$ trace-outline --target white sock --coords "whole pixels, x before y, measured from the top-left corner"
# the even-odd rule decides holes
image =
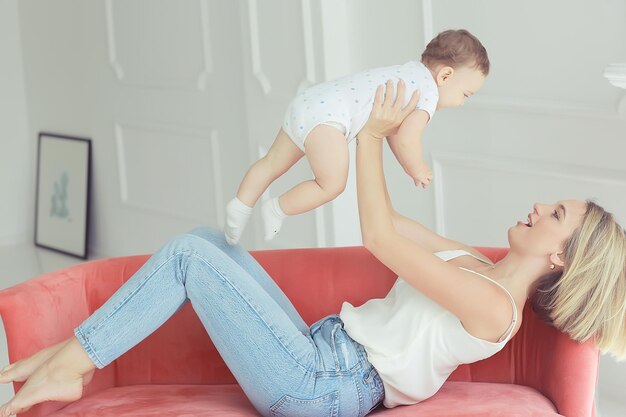
[[[226,205],[226,219],[224,227],[225,238],[228,244],[235,245],[239,240],[250,216],[252,212],[253,208],[248,206],[236,197]]]
[[[265,237],[264,237],[266,241],[273,239],[280,230],[282,226],[283,221],[287,216],[280,207],[277,196],[265,202],[262,206],[261,213],[264,221]]]

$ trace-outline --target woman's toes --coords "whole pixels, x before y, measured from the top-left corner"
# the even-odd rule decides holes
[[[26,380],[30,374],[26,368],[17,363],[12,365],[11,365],[4,370],[0,375],[0,383],[7,383],[16,381],[21,382]]]
[[[6,383],[14,381],[20,382],[25,380],[41,365],[67,344],[69,340],[47,347],[28,357],[15,362],[4,367],[0,373],[0,383]]]
[[[10,407],[10,402],[5,404],[0,408],[0,417],[8,417],[12,414],[13,414]]]
[[[9,412],[8,416],[24,413],[31,409],[33,407],[31,406],[27,406],[29,407],[14,408]]]
[[[11,382],[15,379],[13,379],[14,376],[12,370],[14,365],[10,365],[6,367],[0,372],[0,383],[6,383]]]

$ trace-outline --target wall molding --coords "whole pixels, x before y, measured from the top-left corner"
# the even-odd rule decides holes
[[[182,219],[205,222],[206,218],[200,218],[182,213],[134,201],[129,194],[127,165],[128,161],[124,150],[126,139],[124,135],[124,129],[146,132],[153,132],[158,134],[169,133],[180,136],[185,136],[205,141],[209,139],[212,152],[211,159],[212,164],[213,184],[215,191],[215,199],[214,199],[217,221],[222,223],[225,217],[220,158],[219,135],[217,129],[196,129],[185,126],[169,125],[163,125],[145,122],[130,122],[114,121],[114,134],[117,150],[120,199],[123,206]]]
[[[115,35],[113,13],[113,0],[105,0],[105,17],[107,33],[107,39],[109,62],[113,69],[115,75],[119,81],[123,82],[125,76],[123,68],[117,59],[117,46]]]
[[[422,21],[424,41],[424,49],[430,41],[434,36],[433,21],[433,13],[432,0],[422,0]]]
[[[481,93],[467,102],[465,108],[475,110],[483,110],[530,114],[537,114],[547,116],[609,120],[622,120],[626,118],[626,114],[619,102],[612,106],[592,105],[577,103],[570,101],[553,101],[540,98],[534,98],[526,99],[510,95],[499,96],[495,95],[486,95]],[[433,4],[432,0],[422,0],[422,22],[424,33],[424,48],[435,35]],[[623,82],[626,89],[626,75],[623,75],[619,82]],[[616,64],[624,66],[619,68],[622,71],[626,71],[626,64]],[[609,72],[613,74],[616,68],[612,67]],[[608,78],[606,70],[604,75]]]
[[[259,216],[260,226],[255,228],[255,239],[256,247],[260,247],[260,242],[269,243],[263,240],[264,228],[263,220],[262,216]],[[257,206],[263,206],[261,205],[268,201],[271,199],[270,190],[272,184],[270,184],[262,194],[260,198],[261,204],[257,202]],[[257,143],[256,149],[257,155],[257,159],[260,159],[266,155],[268,151],[268,149],[260,143]],[[277,243],[275,238],[274,240],[270,241],[270,246]],[[257,238],[261,235],[261,239]]]
[[[302,91],[315,83],[316,76],[315,69],[314,46],[314,37],[312,15],[311,4],[311,0],[302,0],[302,12],[304,48],[305,56],[305,78],[300,83],[298,87],[298,92]]]
[[[32,234],[24,233],[19,233],[19,234],[0,236],[0,248],[4,246],[9,246],[25,244],[32,244],[34,239]]]
[[[115,34],[115,29],[113,7],[113,0],[105,0],[105,15],[109,61],[118,82],[131,86],[137,87],[157,89],[173,89],[206,91],[209,76],[213,71],[213,61],[211,47],[210,34],[209,11],[208,0],[197,0],[199,3],[200,24],[202,35],[202,56],[203,66],[196,78],[195,85],[176,83],[148,84],[133,82],[128,80],[123,66],[118,57],[117,46],[117,40]]]
[[[257,155],[257,160],[262,158],[267,154],[268,150],[268,148],[267,148],[259,142],[256,147]],[[266,202],[267,201],[271,198],[270,194],[270,190],[271,184],[270,184],[260,197],[262,202]],[[256,162],[255,160],[253,163]]]
[[[272,87],[270,82],[263,70],[261,62],[261,57],[259,33],[258,6],[258,0],[248,0],[248,9],[250,41],[251,60],[253,76],[257,79],[261,87],[262,92],[267,96],[271,93]]]
[[[433,174],[437,178],[434,189],[435,215],[436,230],[438,234],[446,236],[445,217],[445,170],[446,166],[475,169],[502,173],[539,176],[565,180],[579,183],[583,182],[626,187],[626,171],[583,166],[560,163],[551,163],[525,158],[515,158],[490,155],[483,155],[447,152],[432,152]]]
[[[223,186],[221,162],[222,157],[221,152],[218,131],[212,128],[209,134],[211,143],[212,157],[214,195],[215,211],[218,225],[224,225],[226,220]]]
[[[209,75],[214,71],[213,64],[213,59],[211,47],[209,12],[208,0],[200,0],[200,12],[202,36],[203,60],[204,66],[197,78],[196,89],[199,91],[205,91],[207,87]]]
[[[326,224],[327,223],[325,209],[324,210],[325,204],[324,204],[314,209],[315,220],[316,234],[317,247],[326,247],[328,243],[327,241]]]
[[[261,56],[259,21],[258,10],[259,4],[258,0],[248,0],[248,19],[250,38],[250,45],[252,72],[254,77],[258,82],[264,95],[269,99],[275,99],[281,101],[290,99],[274,92],[275,90],[263,68]],[[303,47],[305,59],[305,74],[304,79],[298,84],[298,92],[314,84],[316,77],[314,51],[314,37],[311,4],[311,0],[301,0],[302,22],[302,26],[304,43]]]
[[[465,109],[497,111],[515,113],[534,114],[551,117],[584,118],[590,119],[613,120],[618,120],[622,119],[618,106],[612,107],[597,106],[564,101],[553,101],[535,98],[531,99],[524,99],[511,96],[478,95],[470,99],[465,106]]]
[[[606,67],[603,74],[609,81],[613,85],[622,89],[626,89],[626,63],[618,63],[616,64],[611,64]]]

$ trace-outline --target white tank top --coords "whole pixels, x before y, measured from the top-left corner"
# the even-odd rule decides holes
[[[457,317],[399,277],[384,299],[372,299],[357,308],[344,301],[340,314],[345,330],[356,341],[364,346],[370,362],[377,370],[383,382],[385,390],[384,406],[391,408],[400,405],[415,404],[428,398],[435,394],[458,365],[475,362],[490,357],[502,349],[511,336],[518,318],[515,302],[510,293],[500,284],[483,275],[464,268],[460,268],[490,280],[502,288],[510,297],[513,307],[513,319],[509,328],[497,343],[474,337],[466,331]],[[465,250],[453,250],[434,253],[441,259],[445,261],[464,255],[469,255],[483,261]]]

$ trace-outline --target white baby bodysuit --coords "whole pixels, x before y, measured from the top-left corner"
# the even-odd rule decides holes
[[[404,105],[408,104],[414,91],[420,90],[420,98],[416,108],[428,112],[431,120],[436,109],[439,96],[437,86],[433,77],[427,67],[420,62],[411,61],[405,64],[368,70],[362,72],[312,86],[302,92],[292,100],[286,112],[283,129],[300,149],[304,151],[304,143],[307,136],[314,127],[320,124],[328,124],[341,129],[348,142],[354,139],[369,117],[374,100],[377,87],[391,79],[396,84],[400,79],[404,80],[406,87],[405,100]]]

